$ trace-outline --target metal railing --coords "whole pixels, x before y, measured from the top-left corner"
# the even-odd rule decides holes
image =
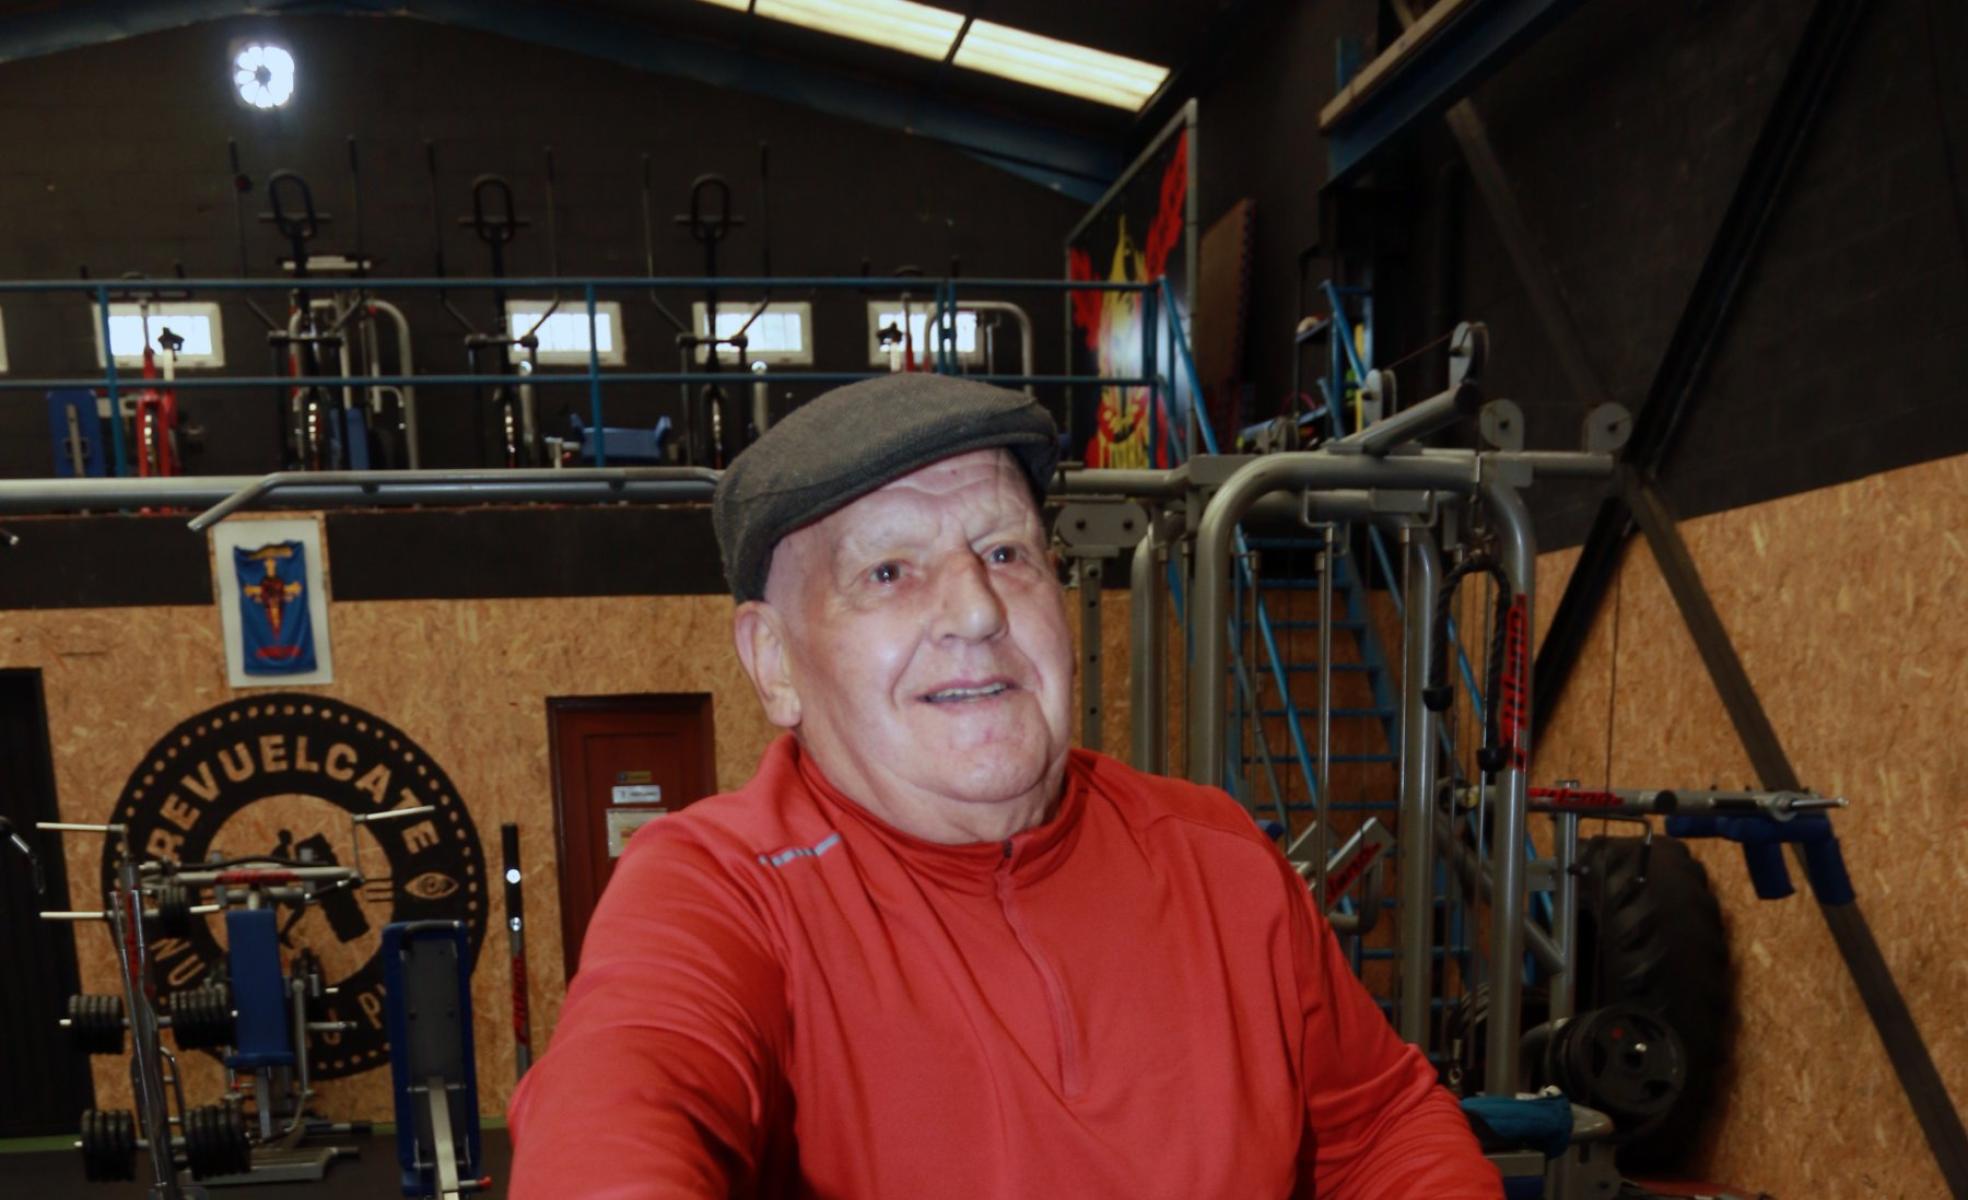
[[[821,292],[856,293],[879,297],[918,291],[931,291],[931,369],[945,373],[961,372],[954,321],[943,318],[965,308],[964,297],[987,293],[1133,292],[1152,318],[1161,292],[1158,282],[976,278],[923,279],[904,276],[565,277],[545,276],[410,278],[318,276],[308,278],[139,278],[0,281],[0,295],[71,295],[92,300],[104,367],[98,375],[46,377],[0,376],[0,393],[72,389],[101,390],[110,402],[111,474],[126,475],[129,457],[119,415],[122,395],[142,390],[201,391],[251,388],[485,386],[585,388],[593,428],[604,428],[604,388],[622,385],[752,383],[756,375],[715,369],[655,371],[603,367],[597,329],[602,298],[619,293],[718,289],[764,295]],[[137,377],[112,353],[111,306],[138,298],[177,301],[192,297],[297,292],[405,293],[508,292],[529,290],[576,294],[589,331],[585,365],[520,373],[439,372],[305,375],[209,373],[189,366],[168,381]],[[1147,389],[1151,405],[1160,410],[1162,381],[1152,370],[1132,376],[1026,373],[967,373],[971,379],[1009,386],[1115,386]],[[882,371],[773,370],[763,377],[771,383],[840,384],[884,373]],[[1156,322],[1143,321],[1141,362],[1155,362]],[[607,466],[605,450],[599,438],[587,460],[595,467]]]

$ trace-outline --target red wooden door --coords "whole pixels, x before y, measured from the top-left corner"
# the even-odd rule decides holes
[[[635,828],[715,791],[715,775],[711,696],[703,694],[549,698],[548,704],[554,787],[564,959],[567,978],[573,978],[587,924],[623,846]]]

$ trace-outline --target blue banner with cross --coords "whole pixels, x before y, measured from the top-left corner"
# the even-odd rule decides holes
[[[240,623],[243,669],[247,674],[281,676],[309,673],[316,668],[304,546],[300,541],[285,541],[254,548],[239,547],[233,551],[240,592]]]

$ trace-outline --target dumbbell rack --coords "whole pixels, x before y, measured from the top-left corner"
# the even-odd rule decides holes
[[[150,1165],[148,1195],[153,1200],[205,1200],[205,1187],[180,1178],[180,1160],[193,1181],[243,1172],[250,1166],[250,1150],[240,1112],[228,1104],[187,1107],[176,1058],[159,1041],[166,1019],[157,1012],[149,987],[149,946],[144,931],[146,913],[136,865],[127,840],[127,827],[119,824],[40,823],[43,830],[95,833],[118,839],[117,881],[108,891],[101,911],[44,912],[44,920],[106,921],[114,943],[122,992],[120,1012],[113,996],[70,998],[70,1017],[62,1023],[92,1052],[121,1052],[122,1029],[131,1032],[131,1071],[136,1110],[89,1110],[82,1114],[78,1148],[84,1152],[85,1177],[91,1181],[135,1179],[137,1151],[143,1151]]]
[[[311,993],[318,998],[320,981],[283,980],[280,989],[290,1007],[296,1086],[275,1085],[266,1066],[253,1069],[252,1082],[259,1137],[249,1135],[239,1093],[230,1091],[222,1102],[191,1109],[186,1103],[176,1057],[160,1043],[159,1030],[170,1027],[181,1051],[232,1046],[239,1014],[227,984],[216,980],[169,994],[168,1013],[159,1013],[149,969],[148,929],[179,937],[188,932],[193,918],[227,910],[229,889],[247,889],[255,907],[264,902],[309,903],[324,890],[361,884],[359,839],[350,867],[296,864],[280,860],[184,865],[134,861],[123,824],[41,823],[42,830],[97,833],[118,839],[117,878],[101,911],[43,912],[44,920],[106,921],[116,948],[123,995],[73,995],[63,1022],[79,1051],[122,1054],[124,1029],[132,1032],[132,1081],[137,1110],[87,1110],[79,1122],[86,1177],[91,1180],[134,1180],[139,1149],[149,1155],[152,1200],[197,1200],[205,1195],[203,1183],[318,1181],[336,1156],[355,1153],[353,1147],[302,1145],[315,1129],[304,1117],[310,1086],[306,1047],[307,1034],[344,1031],[348,1022],[309,1022],[305,1008]],[[428,805],[353,816],[351,837],[362,824],[428,814]],[[283,1127],[275,1131],[275,1104],[285,1105]],[[327,1126],[329,1134],[358,1132],[354,1126]],[[197,903],[198,895],[210,888],[214,903]],[[179,1179],[181,1165],[195,1182]]]
[[[298,972],[280,981],[280,993],[288,1011],[285,1018],[294,1064],[250,1069],[257,1137],[252,1134],[248,1172],[255,1182],[319,1181],[336,1157],[355,1154],[353,1147],[303,1144],[313,1135],[304,1110],[312,1093],[307,1048],[308,1034],[345,1032],[352,1023],[308,1021],[306,1009],[309,998],[320,998],[319,979],[309,982]],[[280,861],[235,860],[230,863],[174,866],[148,862],[138,869],[140,876],[153,877],[160,931],[171,937],[188,934],[193,917],[233,909],[242,894],[254,897],[247,907],[278,903],[301,905],[318,900],[324,892],[359,885],[362,875],[353,867],[297,865]],[[232,995],[225,983],[212,981],[170,995],[170,1017],[179,1046],[189,1049],[244,1048],[234,1034],[252,997]],[[195,897],[209,888],[215,895],[214,903],[198,904]],[[350,1126],[328,1126],[328,1133],[356,1132]]]

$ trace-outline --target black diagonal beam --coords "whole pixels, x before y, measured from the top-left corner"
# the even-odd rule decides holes
[[[1623,460],[1645,476],[1658,476],[1724,332],[1736,298],[1764,242],[1764,236],[1846,55],[1859,21],[1871,7],[1870,0],[1818,0],[1807,25],[1634,424]],[[1633,530],[1633,517],[1616,489],[1602,501],[1535,665],[1533,694],[1537,712],[1548,717],[1562,695],[1587,634],[1616,573],[1621,550]]]
[[[1711,600],[1672,514],[1652,484],[1627,467],[1622,469],[1617,485],[1645,537],[1763,788],[1797,792],[1802,786]],[[1818,905],[1953,1197],[1968,1198],[1968,1133],[1857,902],[1826,904]],[[1791,846],[1800,870],[1806,869],[1801,846]]]

